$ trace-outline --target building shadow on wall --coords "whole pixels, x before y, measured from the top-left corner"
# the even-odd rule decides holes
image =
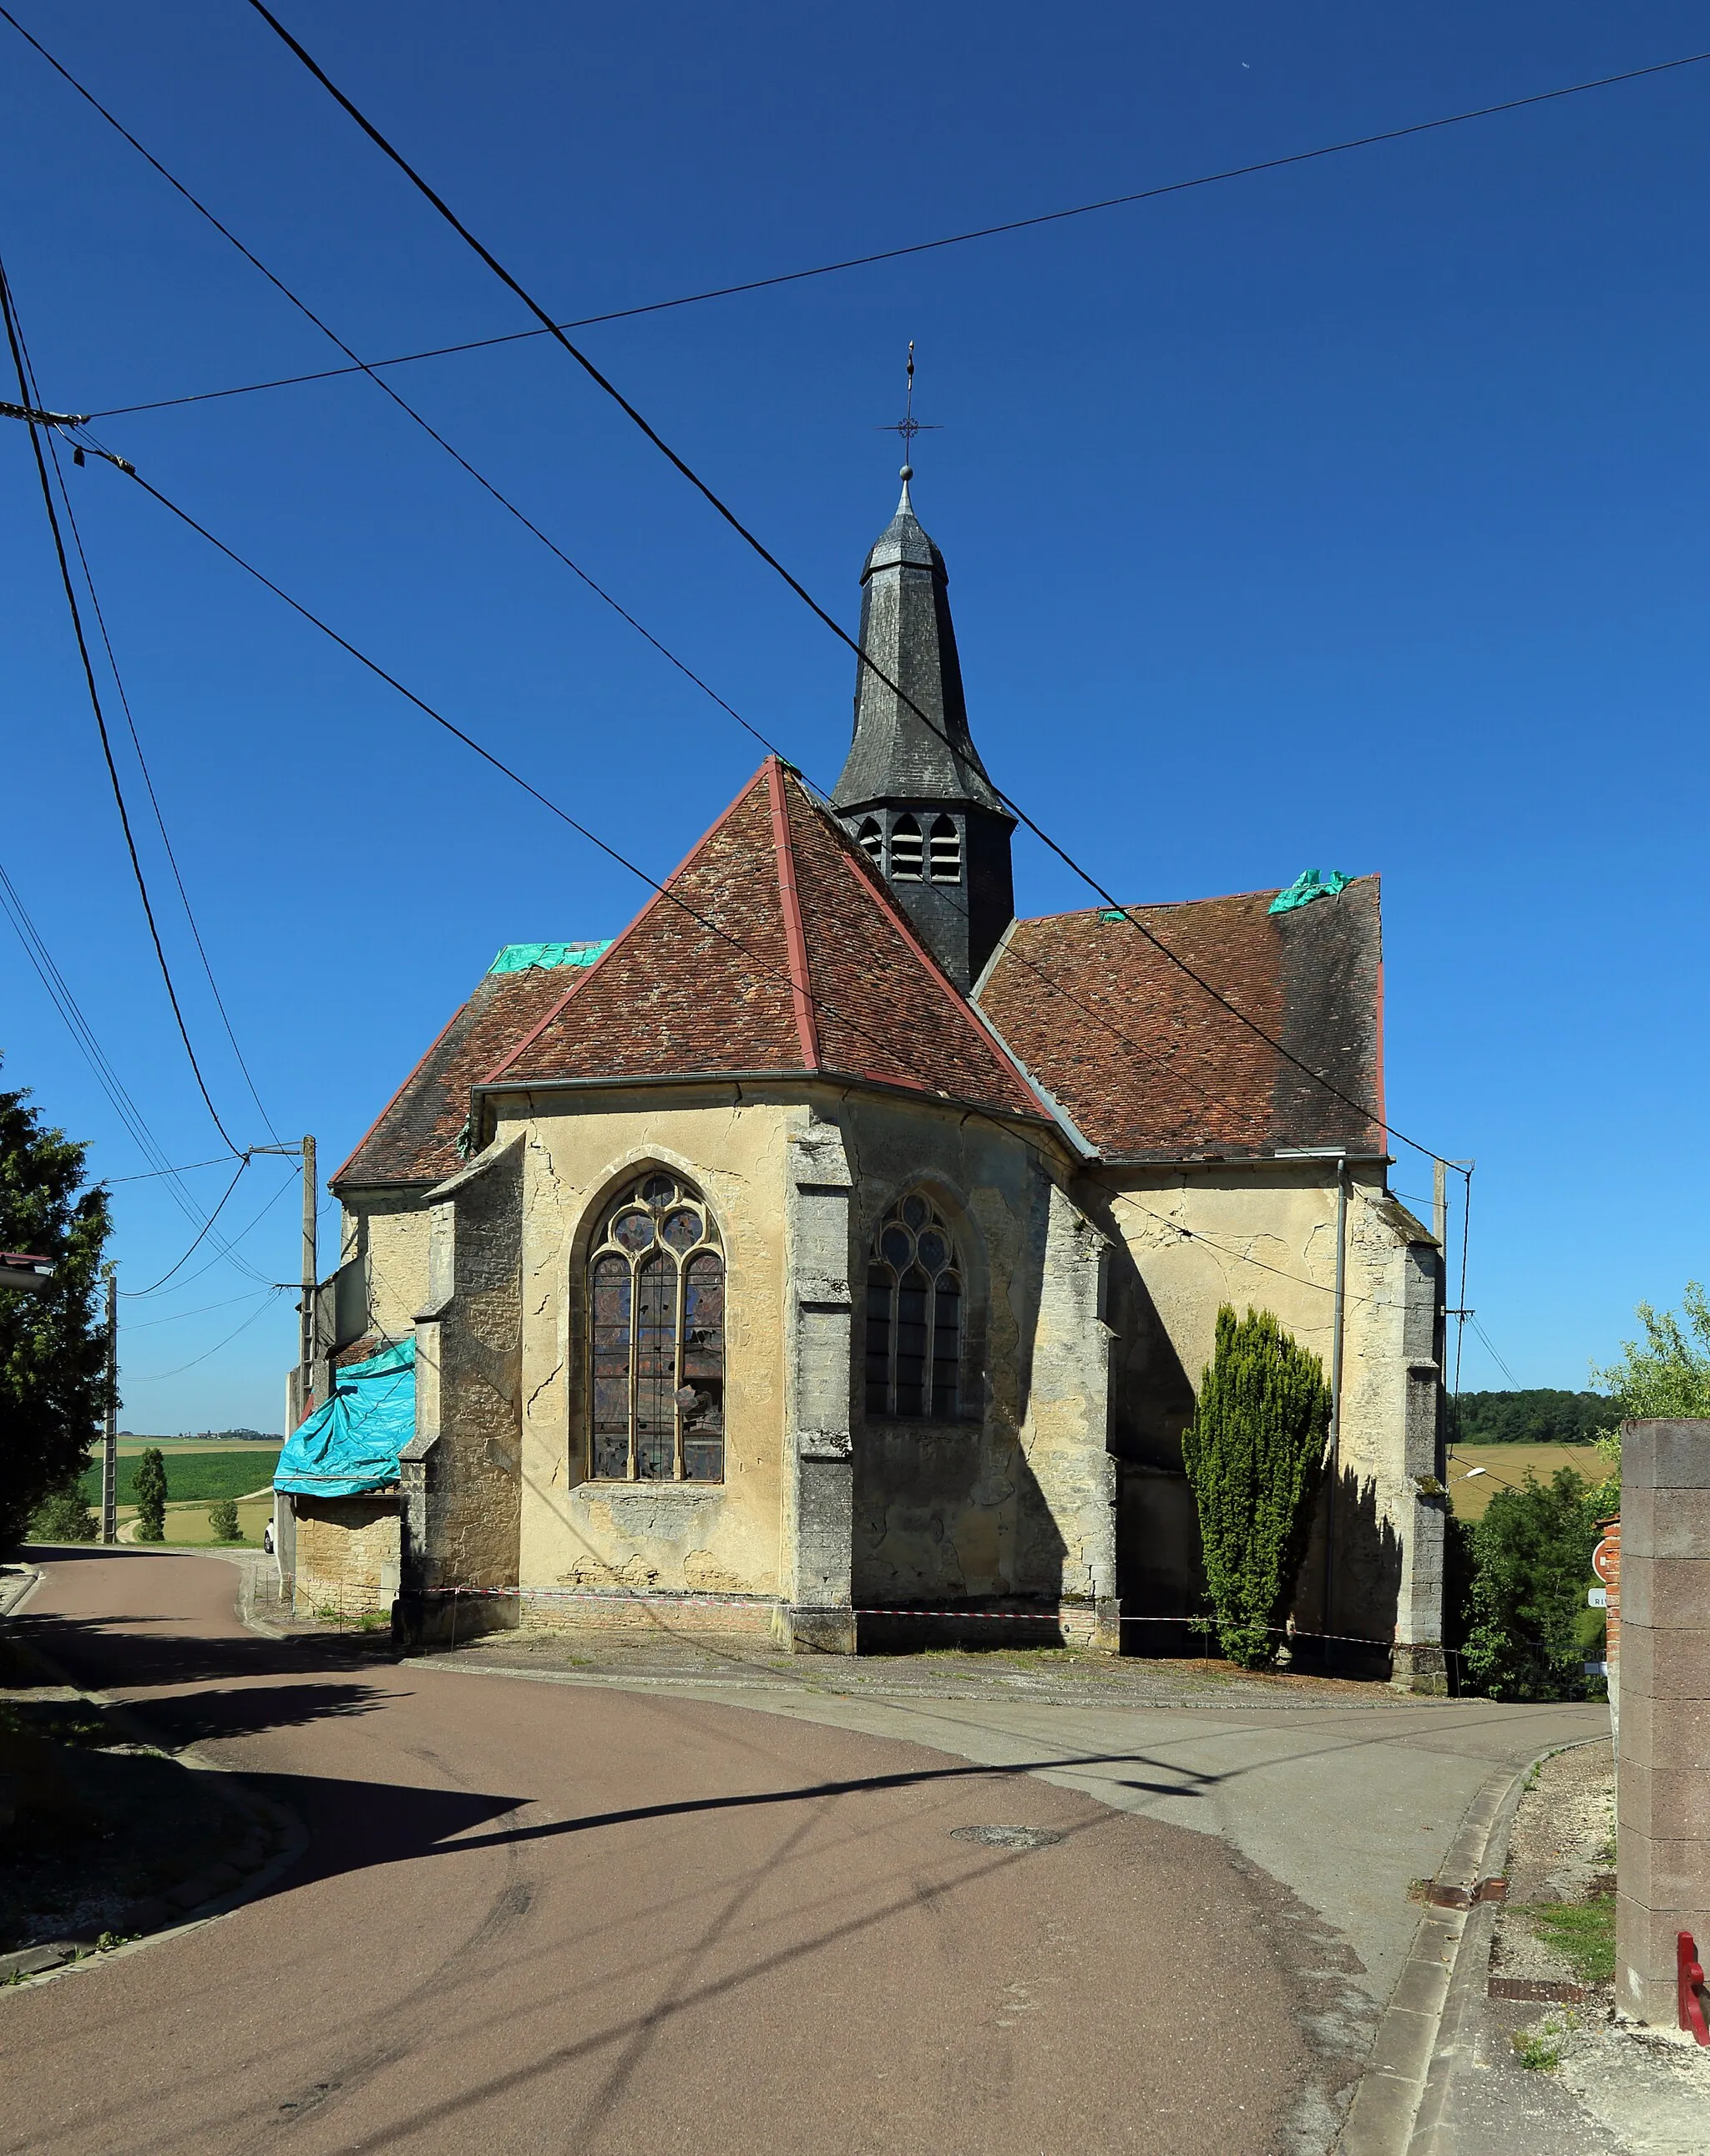
[[[1299,1662],[1338,1673],[1383,1675],[1389,1671],[1402,1573],[1402,1545],[1393,1527],[1379,1516],[1376,1482],[1346,1468],[1320,1487],[1307,1552],[1297,1584],[1292,1615],[1300,1638],[1295,1651]]]

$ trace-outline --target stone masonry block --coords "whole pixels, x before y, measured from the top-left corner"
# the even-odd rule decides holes
[[[1680,1630],[1660,1630],[1627,1621],[1624,1607],[1620,1652],[1620,1684],[1623,1703],[1636,1695],[1659,1700],[1700,1700],[1710,1698],[1710,1650],[1697,1635]]]
[[[1710,1911],[1650,1911],[1623,1894],[1617,1901],[1616,2002],[1619,2010],[1657,2027],[1673,2030],[1678,2025],[1676,1992],[1676,1938],[1681,1929],[1692,1933],[1701,1951],[1710,1939]]]
[[[1675,1559],[1710,1557],[1710,1488],[1660,1491],[1645,1488],[1622,1493],[1621,1539],[1624,1558]]]
[[[1662,1766],[1643,1766],[1625,1758],[1620,1763],[1617,1784],[1617,1828],[1623,1840],[1630,1830],[1654,1840],[1688,1841],[1710,1835],[1710,1816],[1706,1816],[1704,1776],[1692,1770]]]
[[[1653,1764],[1660,1758],[1672,1768],[1710,1774],[1710,1699],[1656,1701],[1644,1693],[1633,1693],[1623,1688],[1620,1717],[1621,1755],[1642,1765]]]
[[[1642,1835],[1627,1830],[1621,1835],[1620,1890],[1636,1904],[1651,1912],[1710,1911],[1710,1840],[1651,1841]]]
[[[1634,1421],[1623,1425],[1622,1477],[1624,1491],[1642,1487],[1660,1491],[1710,1489],[1710,1420],[1656,1420]]]
[[[1622,1588],[1620,1613],[1626,1626],[1646,1626],[1656,1631],[1687,1630],[1710,1634],[1710,1549],[1703,1554],[1666,1557],[1654,1556],[1636,1562],[1630,1549]]]

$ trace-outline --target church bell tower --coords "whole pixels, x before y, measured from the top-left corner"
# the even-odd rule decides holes
[[[852,745],[830,803],[840,820],[876,865],[928,950],[963,993],[970,991],[1014,916],[1010,840],[1015,823],[987,777],[969,731],[942,556],[916,518],[910,495],[911,466],[905,464],[898,510],[867,556],[865,566]]]

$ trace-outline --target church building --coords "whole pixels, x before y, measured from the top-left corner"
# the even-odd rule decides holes
[[[865,562],[852,746],[829,801],[770,757],[615,941],[506,947],[331,1182],[343,1209],[341,1265],[318,1294],[313,1408],[358,1425],[363,1385],[414,1386],[397,1454],[344,1477],[281,1463],[281,1557],[304,1609],[392,1599],[412,1637],[517,1624],[567,1627],[650,1618],[837,1653],[944,1639],[1075,1641],[1115,1652],[1196,1652],[1204,1575],[1180,1442],[1222,1304],[1267,1309],[1322,1360],[1336,1397],[1332,1460],[1293,1612],[1294,1652],[1441,1688],[1440,1250],[1387,1187],[1378,880],[1306,877],[1289,891],[1014,917],[1010,813],[971,735],[942,555],[914,514],[906,475],[901,503]]]

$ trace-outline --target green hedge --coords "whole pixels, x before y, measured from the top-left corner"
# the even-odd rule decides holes
[[[212,1502],[243,1496],[270,1483],[280,1455],[279,1449],[257,1446],[243,1453],[210,1453],[164,1456],[168,1502]],[[141,1455],[117,1460],[117,1502],[121,1506],[134,1503],[133,1478]],[[84,1471],[78,1486],[87,1502],[98,1507],[100,1500],[100,1468],[98,1462]]]

